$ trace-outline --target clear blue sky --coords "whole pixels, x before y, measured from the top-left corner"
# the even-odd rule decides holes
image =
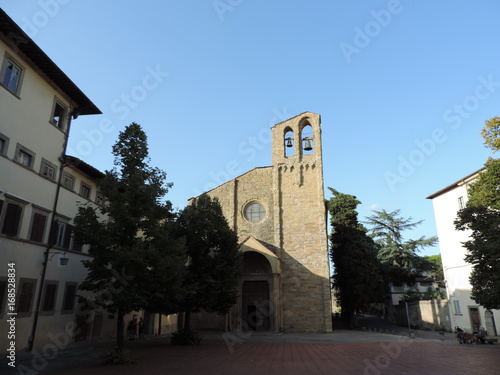
[[[102,170],[113,168],[111,148],[121,130],[131,122],[139,122],[148,135],[152,165],[165,170],[174,185],[167,197],[177,208],[183,208],[189,198],[253,168],[272,164],[268,129],[276,123],[305,111],[311,111],[322,115],[325,185],[358,197],[360,219],[370,215],[372,209],[400,210],[403,216],[426,221],[410,237],[436,235],[432,204],[426,197],[481,167],[491,153],[484,147],[479,133],[486,120],[500,114],[500,56],[498,19],[500,4],[497,0],[457,1],[404,0],[378,1],[273,1],[255,0],[131,1],[61,0],[15,1],[0,1],[3,8],[104,113],[99,116],[82,116],[73,122],[70,152]],[[437,247],[423,254],[438,253]]]

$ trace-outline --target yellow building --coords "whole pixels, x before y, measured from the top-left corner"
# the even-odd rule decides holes
[[[78,313],[75,298],[79,283],[85,279],[87,271],[80,262],[89,258],[86,249],[74,241],[72,234],[72,218],[76,215],[78,203],[103,204],[103,198],[96,189],[95,181],[103,174],[79,159],[64,155],[72,122],[79,116],[101,114],[99,110],[85,95],[4,12],[0,10],[0,242],[0,343],[3,348],[8,348],[13,340],[18,351],[30,347],[30,341],[40,350],[48,345],[65,346],[74,340],[87,339],[91,337],[106,337],[112,334],[113,325],[93,325],[95,313],[89,311]]]

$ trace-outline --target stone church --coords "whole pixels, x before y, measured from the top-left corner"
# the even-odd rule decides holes
[[[310,332],[328,332],[332,331],[328,251],[327,244],[327,220],[324,196],[320,116],[309,111],[272,126],[272,166],[255,168],[207,192],[210,196],[218,198],[229,225],[237,232],[244,258],[244,265],[239,287],[239,301],[226,317],[203,313],[192,315],[193,326],[199,328],[222,329],[247,329],[261,331]]]

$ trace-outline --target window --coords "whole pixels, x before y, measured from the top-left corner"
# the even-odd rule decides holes
[[[67,173],[64,173],[62,181],[62,185],[67,188],[71,190],[75,189],[74,188],[75,178],[71,175]]]
[[[3,86],[13,93],[17,95],[19,91],[22,72],[22,68],[12,59],[7,56],[4,60],[1,73],[2,80],[1,82]]]
[[[44,176],[52,180],[55,180],[57,167],[55,165],[44,159],[42,159],[41,168],[40,173]]]
[[[6,155],[7,153],[8,148],[9,138],[0,133],[0,155]]]
[[[73,283],[67,282],[65,288],[64,297],[62,306],[61,313],[71,313],[74,311],[74,307],[75,303],[77,287],[77,283]]]
[[[20,150],[18,154],[18,162],[26,166],[27,167],[31,167],[32,163],[32,156],[28,153],[22,150]]]
[[[51,241],[54,245],[60,247],[64,249],[69,249],[71,240],[72,230],[73,226],[64,221],[56,220],[56,224],[53,230],[53,237]]]
[[[80,195],[85,198],[90,199],[90,194],[91,190],[90,186],[87,185],[83,183],[81,185],[80,191]]]
[[[462,314],[460,309],[460,305],[458,300],[454,300],[453,302],[455,314],[454,312],[455,315],[460,315]]]
[[[23,165],[28,168],[32,168],[35,156],[35,153],[34,153],[25,147],[19,144],[18,144],[16,149],[15,160],[19,163]]]
[[[42,213],[36,212],[33,213],[29,240],[37,242],[43,242],[43,239],[45,231],[47,219],[47,215]]]
[[[52,124],[61,129],[63,129],[65,124],[66,113],[67,111],[65,106],[58,101],[56,100],[54,103],[54,105],[52,113],[51,120],[50,120]]]
[[[32,305],[34,297],[36,283],[36,279],[21,279],[19,283],[18,289],[17,308],[17,314],[24,313],[26,315],[30,315]]]
[[[41,307],[41,312],[44,313],[53,313],[55,309],[55,305],[57,293],[57,281],[46,281],[45,283],[43,297]]]
[[[262,220],[264,218],[265,214],[265,210],[263,206],[259,203],[257,202],[251,202],[245,207],[244,211],[244,215],[247,220],[251,222],[258,222]]]
[[[463,209],[465,206],[464,200],[463,196],[460,196],[458,199],[458,201],[459,209]]]
[[[7,203],[3,219],[2,234],[9,236],[16,237],[18,236],[19,229],[23,207],[21,204],[14,202],[7,202]]]

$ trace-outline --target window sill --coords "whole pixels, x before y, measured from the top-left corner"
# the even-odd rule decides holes
[[[16,95],[18,94],[12,91],[6,86],[4,84],[0,83],[0,87],[2,87],[12,95],[18,99],[21,100],[20,96]]]

